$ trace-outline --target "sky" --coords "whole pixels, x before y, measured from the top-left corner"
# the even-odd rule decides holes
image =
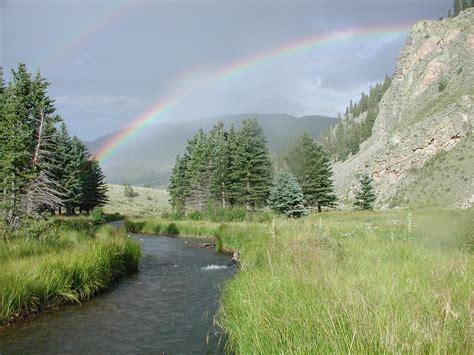
[[[296,116],[311,115],[335,116],[344,111],[350,99],[357,100],[361,93],[393,72],[398,54],[406,40],[407,34],[394,34],[370,38],[348,38],[331,44],[293,53],[253,66],[217,82],[206,81],[217,69],[246,57],[307,37],[337,31],[348,31],[391,23],[414,23],[421,19],[436,19],[446,15],[453,0],[391,0],[235,1],[81,0],[0,0],[0,63],[8,80],[9,71],[22,61],[32,71],[39,70],[51,83],[49,94],[55,99],[58,111],[72,132],[87,141],[128,126],[150,107],[172,95],[187,92],[169,111],[157,118],[156,122],[184,122],[201,118],[250,112],[267,113],[288,113]]]

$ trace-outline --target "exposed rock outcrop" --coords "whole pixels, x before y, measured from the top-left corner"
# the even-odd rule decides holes
[[[350,196],[356,182],[358,173],[366,172],[372,175],[378,192],[378,206],[388,206],[417,176],[416,172],[442,151],[449,151],[471,134],[474,121],[474,7],[464,11],[457,17],[440,21],[421,21],[416,24],[399,56],[392,83],[379,104],[379,113],[375,122],[371,137],[361,145],[360,152],[343,162],[339,162],[334,165],[335,186],[338,193],[343,196]],[[468,180],[453,188],[464,191],[455,201],[450,201],[450,205],[466,207],[470,205],[474,199],[474,185],[472,169]],[[467,150],[465,158],[473,160],[472,156]]]

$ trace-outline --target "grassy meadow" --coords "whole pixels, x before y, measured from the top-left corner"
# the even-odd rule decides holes
[[[108,225],[97,227],[86,216],[57,220],[46,225],[41,224],[32,227],[20,238],[4,238],[0,243],[0,326],[16,319],[27,318],[39,311],[67,303],[83,301],[110,287],[120,276],[137,270],[140,253],[140,245],[129,239],[124,232]]]
[[[116,213],[125,214],[128,216],[143,216],[158,215],[169,209],[169,205],[168,201],[169,197],[168,193],[163,189],[149,188],[133,186],[133,189],[137,196],[130,198],[125,196],[124,189],[124,185],[108,184],[108,190],[107,194],[109,201],[104,208],[105,212],[110,213]]]
[[[474,215],[472,210],[459,211],[329,212],[311,215],[300,220],[280,218],[267,222],[232,222],[222,223],[206,221],[170,220],[153,218],[128,220],[125,227],[134,232],[215,236],[218,249],[237,250],[241,252],[241,271],[225,286],[217,319],[226,333],[226,350],[231,353],[452,353],[466,354],[473,352],[472,335],[474,258],[472,254],[474,233]]]

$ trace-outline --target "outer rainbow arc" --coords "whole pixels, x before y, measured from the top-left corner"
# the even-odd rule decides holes
[[[290,42],[263,52],[248,56],[224,66],[219,69],[205,81],[205,84],[210,84],[228,78],[254,66],[267,62],[280,57],[309,49],[326,45],[330,45],[344,40],[366,38],[371,39],[391,35],[399,35],[407,33],[412,26],[412,23],[399,24],[367,27],[361,29],[327,33],[309,37]],[[177,104],[187,95],[187,91],[183,93],[178,93],[154,105],[144,113],[133,120],[131,125],[102,145],[97,152],[97,158],[103,162],[110,158],[117,150],[121,146],[126,144],[130,139],[134,137],[148,124],[152,123],[158,119],[172,107]]]

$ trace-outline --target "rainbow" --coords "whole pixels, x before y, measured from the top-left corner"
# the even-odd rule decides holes
[[[414,23],[405,23],[400,24],[364,27],[360,29],[325,33],[307,37],[286,43],[280,46],[248,56],[239,59],[218,69],[211,75],[205,79],[205,84],[212,84],[229,78],[255,66],[269,62],[283,56],[287,56],[299,52],[314,48],[318,48],[338,43],[350,39],[375,39],[387,36],[406,34]],[[112,137],[100,147],[96,153],[96,157],[102,162],[104,162],[117,152],[119,148],[125,145],[148,125],[156,121],[187,96],[189,89],[182,93],[177,93],[157,102],[146,111],[131,121],[128,127]]]
[[[111,25],[116,22],[129,13],[133,6],[134,6],[138,3],[134,1],[128,1],[123,3],[119,2],[113,7],[112,11],[108,12],[92,25],[85,28],[74,36],[74,37],[68,40],[49,53],[48,56],[40,61],[42,67],[47,68],[57,64],[60,62],[71,53],[76,51],[87,44],[88,41],[98,32],[106,27]]]

